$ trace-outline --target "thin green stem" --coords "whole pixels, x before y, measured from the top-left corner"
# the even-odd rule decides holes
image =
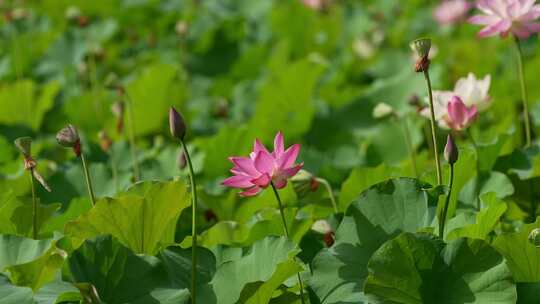
[[[191,187],[192,199],[192,262],[191,285],[191,292],[192,304],[196,304],[196,286],[197,267],[197,254],[196,250],[197,244],[196,216],[197,204],[197,192],[196,185],[194,177],[194,172],[189,152],[183,140],[181,140],[181,144],[187,161],[189,171],[190,183]]]
[[[95,206],[95,198],[92,182],[87,164],[84,154],[84,153],[81,152],[80,156],[86,181],[88,192],[93,206],[94,204]]]
[[[428,89],[429,100],[430,110],[430,120],[432,140],[434,154],[436,165],[436,169],[438,186],[442,184],[441,167],[439,157],[438,147],[436,133],[436,125],[434,109],[432,89],[431,82],[427,68],[424,72],[424,74]]]
[[[521,90],[522,99],[523,105],[524,125],[526,138],[526,147],[529,147],[531,144],[531,133],[530,118],[528,104],[528,95],[526,86],[525,82],[523,60],[523,55],[520,42],[518,37],[514,36],[515,43],[517,52],[518,74]]]
[[[416,151],[412,143],[412,141],[410,135],[410,130],[408,126],[407,119],[407,117],[402,117],[402,122],[404,137],[407,147],[411,161],[412,169],[413,169],[413,173],[417,179],[419,177],[417,168],[416,159]]]
[[[445,203],[442,214],[439,224],[439,236],[442,240],[444,237],[444,233],[446,221],[450,198],[452,193],[453,182],[454,176],[454,167],[452,163],[450,166],[450,172],[449,189],[448,193],[446,197]]]
[[[476,165],[477,181],[474,186],[474,196],[476,200],[476,209],[479,211],[481,208],[480,200],[478,196],[480,179],[481,177],[480,163],[478,151],[478,146],[475,140],[470,131],[470,129],[466,129],[467,135],[471,141],[475,150],[476,158]]]
[[[284,211],[282,202],[278,192],[273,182],[271,182],[271,186],[275,195],[276,199],[278,203],[280,213],[283,224],[284,232],[285,232],[285,236],[290,240],[289,233],[284,214]],[[304,297],[304,290],[303,283],[300,274],[301,273],[297,273],[297,277],[300,289],[300,295],[302,304],[306,303],[305,302]]]
[[[133,110],[131,98],[129,96],[126,91],[126,102],[128,110],[127,109],[129,123],[128,126],[129,130],[128,134],[130,146],[131,155],[132,159],[132,164],[134,177],[134,181],[137,182],[140,177],[139,172],[139,167],[138,165],[135,141],[135,128]]]
[[[322,178],[317,177],[315,180],[323,185],[326,189],[329,195],[334,211],[336,214],[339,213],[339,212],[333,191],[328,181]]]
[[[30,178],[31,187],[32,199],[32,218],[33,228],[32,226],[33,239],[37,239],[38,237],[38,229],[37,225],[38,219],[37,221],[38,213],[38,205],[35,192],[35,189],[33,173],[34,168],[30,168],[29,172]]]
[[[112,146],[111,149],[109,153],[111,165],[112,175],[114,186],[115,193],[117,192],[119,187],[118,180],[118,167],[117,167],[115,155]]]

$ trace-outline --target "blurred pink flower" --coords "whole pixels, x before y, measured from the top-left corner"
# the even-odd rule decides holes
[[[230,157],[229,159],[235,166],[230,170],[234,175],[224,180],[222,184],[226,186],[237,188],[247,189],[239,194],[242,196],[253,196],[257,194],[272,183],[278,189],[284,188],[287,184],[287,179],[293,176],[302,168],[303,164],[295,164],[295,162],[300,150],[300,144],[291,145],[288,149],[284,150],[284,141],[282,133],[278,132],[275,137],[274,142],[274,151],[270,153],[262,143],[256,138],[253,150],[248,157]]]
[[[472,4],[465,0],[444,0],[435,8],[434,13],[434,18],[438,23],[443,25],[452,24],[462,20],[471,8]]]
[[[540,32],[540,23],[534,22],[540,15],[540,5],[535,4],[536,0],[477,0],[476,7],[485,14],[480,15],[476,15],[468,19],[470,23],[485,26],[477,35],[481,37],[490,37],[498,34],[503,38],[507,36],[510,32],[514,35],[520,38],[527,38],[533,33]]]
[[[465,129],[473,123],[477,117],[477,107],[474,105],[469,108],[464,104],[460,97],[454,95],[447,104],[447,108],[448,114],[446,118],[449,127],[454,130],[460,131]]]

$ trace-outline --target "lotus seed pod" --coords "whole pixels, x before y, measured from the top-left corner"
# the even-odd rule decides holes
[[[186,127],[185,122],[183,118],[180,113],[177,112],[174,108],[175,107],[170,107],[169,116],[169,121],[170,131],[172,136],[177,139],[183,140],[186,133]]]
[[[32,139],[29,137],[20,137],[15,140],[14,143],[16,147],[25,157],[29,157],[31,154],[31,145]]]
[[[419,59],[420,58],[428,58],[429,52],[431,48],[431,39],[427,38],[420,38],[411,42],[410,45],[411,49],[415,52]]]
[[[449,164],[453,165],[458,159],[459,153],[458,149],[453,140],[450,134],[449,134],[447,138],[447,142],[444,151],[444,155],[445,159]]]
[[[534,245],[536,247],[540,248],[540,228],[534,228],[530,233],[528,237],[530,243]]]

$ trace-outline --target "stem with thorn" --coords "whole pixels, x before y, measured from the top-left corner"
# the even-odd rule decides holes
[[[32,225],[33,225],[32,229],[33,239],[37,239],[38,237],[37,216],[38,218],[38,205],[36,197],[35,190],[33,168],[30,168],[29,171],[31,187],[32,199]]]
[[[446,221],[447,212],[448,212],[449,203],[452,192],[454,173],[454,165],[450,163],[450,172],[449,189],[448,193],[446,197],[445,204],[443,210],[442,215],[439,222],[439,236],[442,240],[444,237],[444,233]]]
[[[436,165],[436,169],[438,186],[442,184],[441,166],[439,156],[436,133],[436,126],[434,109],[433,100],[433,96],[431,82],[429,75],[428,68],[423,71],[427,85],[429,98],[430,114],[430,120],[432,140],[434,154]]]
[[[522,100],[523,106],[524,124],[526,139],[526,146],[524,147],[529,147],[531,144],[531,133],[530,118],[528,106],[528,95],[524,77],[523,55],[520,42],[518,37],[514,35],[514,40],[517,52],[518,74],[521,90]]]
[[[128,135],[132,160],[132,164],[134,177],[134,181],[136,182],[140,179],[138,162],[137,159],[135,141],[135,129],[133,109],[132,101],[126,90],[125,96],[126,94],[126,100],[129,125],[128,124],[129,131]]]
[[[181,143],[186,160],[188,165],[192,197],[191,195],[192,201],[192,262],[191,285],[191,292],[192,304],[196,304],[197,270],[197,255],[196,251],[197,245],[196,217],[197,203],[197,192],[196,185],[194,177],[194,172],[190,155],[184,141],[181,139]]]
[[[270,182],[271,186],[275,195],[276,199],[278,203],[280,213],[283,224],[284,232],[285,232],[285,236],[290,240],[289,233],[287,226],[282,202],[278,192],[273,182]],[[297,273],[297,277],[300,289],[300,295],[302,304],[305,304],[304,295],[304,290],[303,283],[301,278],[300,273]]]
[[[80,156],[86,181],[88,191],[93,207],[95,204],[95,198],[92,182],[87,164],[84,154],[81,151]]]

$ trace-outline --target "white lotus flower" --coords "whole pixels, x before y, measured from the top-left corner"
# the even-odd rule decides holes
[[[470,72],[466,78],[460,78],[456,83],[453,91],[433,91],[433,98],[435,118],[437,121],[440,127],[448,129],[449,127],[447,123],[446,123],[448,115],[448,104],[452,97],[456,96],[460,97],[464,104],[469,107],[476,105],[478,112],[484,111],[491,105],[491,99],[488,93],[491,81],[491,77],[488,73],[483,79],[479,79],[473,74]],[[430,116],[430,110],[428,105],[420,112],[422,116],[429,118]],[[426,97],[426,103],[430,102]]]

